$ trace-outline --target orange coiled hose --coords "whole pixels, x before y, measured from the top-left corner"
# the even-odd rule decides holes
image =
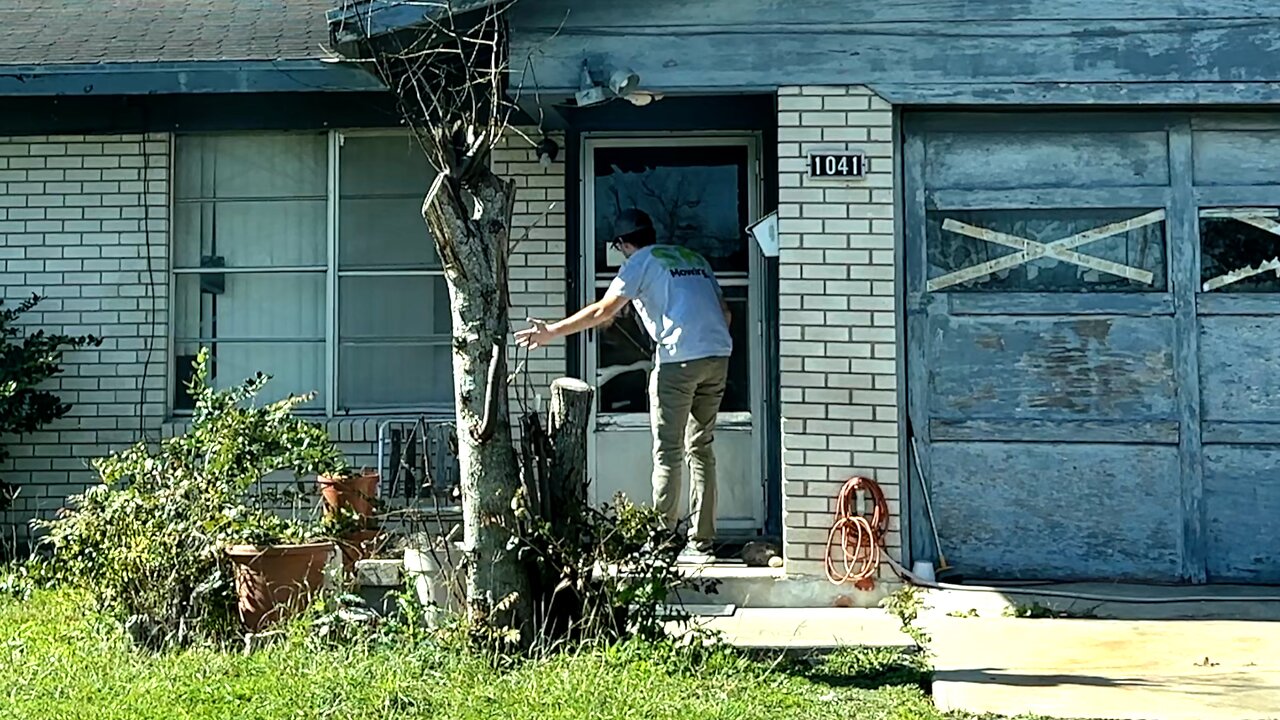
[[[873,588],[889,523],[889,508],[883,492],[876,482],[868,478],[855,476],[848,479],[842,487],[837,499],[834,521],[829,534],[825,560],[827,576],[833,584],[851,583],[859,589],[868,590]],[[865,496],[868,507],[864,510],[858,500]],[[838,554],[842,558],[839,567],[836,558]]]

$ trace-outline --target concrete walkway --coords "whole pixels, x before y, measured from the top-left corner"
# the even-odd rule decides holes
[[[933,637],[930,648],[935,655],[934,697],[940,709],[1009,715],[1028,713],[1060,718],[1109,718],[1119,720],[1258,720],[1280,718],[1280,623],[1248,621],[951,618],[930,616],[923,624]]]
[[[1001,603],[970,594],[960,598],[930,594],[919,624],[933,637],[929,645],[936,671],[932,693],[940,709],[1013,716],[1031,714],[1057,718],[1104,718],[1114,720],[1280,720],[1280,622],[1261,620],[1184,620],[1193,608],[1166,605],[1124,609],[1118,614],[1142,613],[1148,618],[1168,617],[1176,619],[1026,619],[1000,617]],[[848,608],[773,609],[707,606],[688,609],[703,612],[699,624],[722,632],[726,640],[739,646],[807,651],[842,646],[910,646],[913,642],[899,631],[898,619],[880,610]],[[1193,610],[1203,616],[1227,615],[1237,602],[1197,604]],[[1249,614],[1267,615],[1271,613],[1255,601]],[[976,602],[980,617],[956,617],[971,613]]]

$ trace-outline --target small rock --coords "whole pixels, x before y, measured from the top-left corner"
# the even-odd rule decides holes
[[[282,640],[286,636],[283,631],[276,630],[259,633],[249,633],[244,636],[244,655],[249,655],[265,648]]]
[[[837,596],[833,603],[833,607],[846,608],[854,607],[853,599],[846,595],[841,594]]]
[[[377,613],[367,608],[344,608],[338,611],[338,617],[343,621],[347,623],[360,624],[375,624],[379,619]]]
[[[774,567],[771,563],[776,557],[781,563],[781,549],[776,544],[762,541],[752,541],[745,544],[741,555],[746,565],[753,567]]]

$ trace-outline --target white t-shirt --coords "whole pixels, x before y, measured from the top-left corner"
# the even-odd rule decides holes
[[[607,293],[631,300],[647,331],[657,344],[658,363],[676,363],[712,357],[729,357],[732,352],[732,342],[721,304],[721,290],[708,263],[701,255],[684,247],[671,245],[654,245],[639,250],[624,262]]]

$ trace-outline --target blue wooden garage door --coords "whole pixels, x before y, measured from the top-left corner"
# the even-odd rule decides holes
[[[996,578],[1118,579],[1197,582],[1280,582],[1280,331],[1280,122],[1234,115],[1099,114],[908,115],[905,130],[909,414],[943,547],[952,565],[969,575]],[[912,543],[916,556],[934,556],[918,471],[912,483]]]

